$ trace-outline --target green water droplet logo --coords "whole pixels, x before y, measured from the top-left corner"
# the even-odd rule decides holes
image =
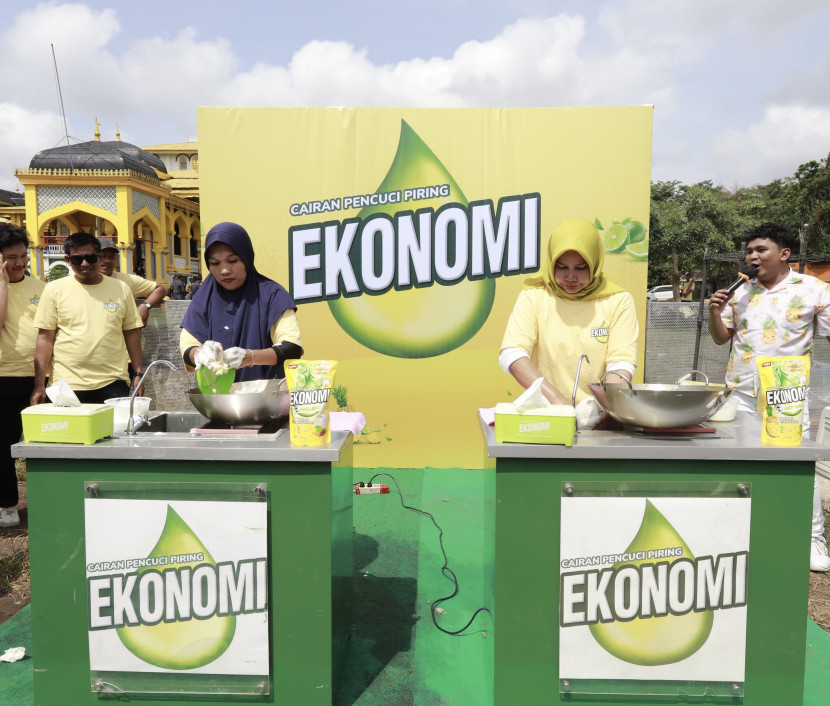
[[[714,614],[712,609],[698,612],[691,611],[681,615],[672,614],[655,617],[636,617],[628,621],[615,621],[590,625],[590,630],[595,639],[609,653],[629,663],[647,666],[663,665],[678,662],[691,656],[706,642],[712,629]],[[646,500],[645,511],[640,529],[625,552],[630,553],[670,547],[680,547],[683,555],[664,560],[672,563],[682,558],[693,562],[695,558],[684,541],[672,526],[650,501]],[[624,566],[636,566],[656,561],[648,558],[614,565],[615,570]]]
[[[137,657],[157,667],[179,670],[191,669],[209,664],[224,653],[232,641],[236,627],[235,615],[221,616],[214,615],[205,619],[193,618],[147,625],[128,626],[117,628],[117,634],[127,649]],[[160,537],[147,558],[202,554],[204,558],[200,561],[173,563],[161,568],[168,570],[209,564],[215,566],[214,559],[191,529],[169,505],[166,520]],[[152,569],[148,567],[137,570],[139,575]]]
[[[344,297],[329,301],[329,307],[336,321],[347,334],[363,345],[382,354],[404,358],[423,358],[441,355],[462,345],[475,335],[489,316],[495,296],[495,281],[491,279],[465,280],[448,287],[437,282],[427,287],[391,291],[375,296]],[[393,216],[400,211],[426,208],[439,209],[442,205],[452,203],[468,206],[468,202],[457,183],[434,153],[406,122],[402,121],[398,150],[388,171],[376,193],[441,184],[449,185],[448,196],[401,204],[395,203],[364,207],[357,216],[362,220],[378,213]]]

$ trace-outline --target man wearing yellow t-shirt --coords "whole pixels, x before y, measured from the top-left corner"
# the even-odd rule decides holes
[[[139,314],[142,321],[142,325],[146,325],[150,310],[161,302],[167,294],[167,288],[163,285],[136,275],[118,271],[116,267],[118,256],[118,248],[113,240],[106,238],[98,238],[101,248],[99,253],[100,269],[101,274],[124,282],[130,289],[134,298],[144,298],[144,300],[138,307]]]
[[[74,272],[74,277],[67,277],[48,283],[43,292],[34,323],[38,331],[35,353],[35,383],[30,403],[37,404],[46,400],[45,387],[46,374],[51,365],[53,381],[64,379],[83,403],[104,402],[107,398],[127,396],[130,390],[130,381],[127,369],[128,355],[134,369],[137,382],[143,371],[140,330],[142,324],[132,294],[125,283],[101,274],[99,258],[100,244],[95,236],[81,232],[69,236],[64,245],[65,259]]]
[[[7,448],[19,441],[22,431],[21,410],[27,407],[34,384],[34,356],[36,333],[33,323],[44,283],[25,274],[29,262],[28,251],[29,246],[28,235],[24,229],[7,223],[0,223],[0,528],[18,526],[20,521],[17,509],[18,491],[14,460]]]

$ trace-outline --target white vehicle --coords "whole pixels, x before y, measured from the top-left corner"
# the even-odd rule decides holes
[[[671,301],[673,298],[673,290],[672,285],[661,285],[650,289],[647,293],[647,301]]]

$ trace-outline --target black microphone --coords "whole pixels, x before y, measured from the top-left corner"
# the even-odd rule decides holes
[[[731,295],[742,285],[749,282],[749,279],[754,278],[757,274],[757,268],[750,266],[739,271],[739,278],[726,289],[727,294]]]

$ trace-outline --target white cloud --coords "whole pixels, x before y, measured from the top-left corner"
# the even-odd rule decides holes
[[[802,163],[827,156],[830,151],[830,107],[812,107],[796,104],[784,105],[773,105],[767,108],[761,121],[750,125],[741,130],[733,129],[724,131],[712,139],[712,154],[714,161],[729,165],[729,171],[738,183],[745,185],[770,182],[774,179],[792,175],[797,167]]]
[[[131,27],[114,9],[96,10],[82,4],[42,3],[18,13],[0,39],[5,49],[0,91],[10,123],[0,131],[0,187],[15,187],[13,169],[27,165],[34,152],[57,144],[62,136],[50,43],[55,46],[71,136],[91,140],[95,116],[102,122],[102,139],[112,139],[117,120],[124,139],[141,145],[196,137],[196,108],[201,105],[297,106],[351,105],[465,107],[486,106],[655,105],[654,161],[661,178],[757,182],[791,174],[797,163],[827,154],[825,129],[830,103],[825,72],[830,56],[830,43],[824,35],[807,48],[789,41],[807,27],[818,27],[830,13],[825,0],[757,0],[751,9],[705,0],[674,0],[670,3],[628,0],[613,3],[579,5],[582,14],[517,19],[488,40],[460,41],[453,52],[428,52],[382,65],[371,61],[369,49],[348,41],[297,40],[298,49],[284,66],[263,60],[243,66],[244,47],[222,37],[233,36],[234,27],[186,27],[174,34],[125,39],[122,26]],[[353,29],[344,25],[342,37],[349,37]]]
[[[459,106],[564,106],[597,102],[609,104],[649,102],[650,98],[671,95],[672,89],[663,69],[666,63],[628,47],[584,59],[580,54],[587,31],[584,18],[563,15],[545,19],[520,19],[489,41],[468,41],[460,45],[450,58],[416,58],[381,67],[370,62],[365,48],[358,49],[346,42],[314,41],[302,46],[285,69],[261,64],[233,78],[222,94],[228,104],[242,105],[392,105],[448,107]]]
[[[233,79],[239,63],[228,41],[222,38],[213,41],[199,40],[197,30],[187,26],[173,40],[164,40],[156,37],[144,39],[132,45],[118,62],[121,73],[119,84],[115,88],[121,101],[128,102],[134,108],[147,113],[158,110],[160,104],[163,110],[177,112],[187,110],[193,110],[198,101],[220,96],[220,88]]]
[[[110,9],[97,12],[81,4],[58,4],[53,2],[38,5],[34,8],[19,13],[0,39],[4,48],[4,69],[0,84],[6,97],[37,107],[56,107],[56,87],[52,48],[54,49],[62,85],[91,89],[100,92],[102,86],[110,85],[113,58],[106,48],[118,34],[120,27],[115,11]]]
[[[0,188],[15,190],[20,185],[13,173],[15,168],[28,168],[31,159],[37,152],[56,145],[55,136],[61,134],[60,117],[55,113],[47,111],[31,111],[12,103],[0,103],[0,177]]]

